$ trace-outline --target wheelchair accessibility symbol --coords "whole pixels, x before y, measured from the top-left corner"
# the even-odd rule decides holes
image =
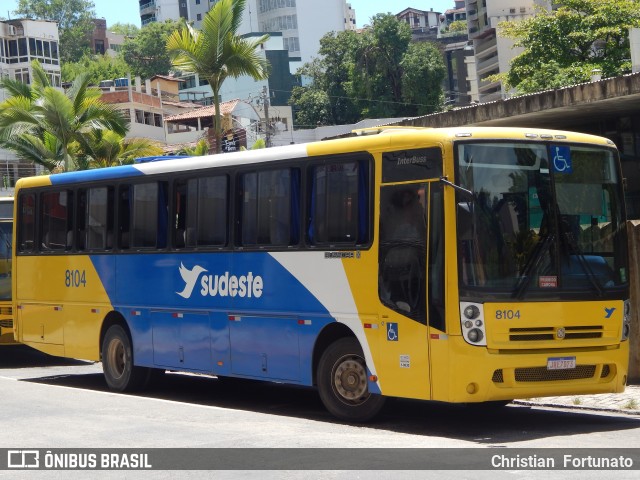
[[[389,323],[391,322],[387,323],[387,340],[390,341],[398,341],[398,324],[396,323]]]
[[[551,146],[553,158],[553,171],[556,173],[572,173],[571,152],[569,147],[563,146]]]

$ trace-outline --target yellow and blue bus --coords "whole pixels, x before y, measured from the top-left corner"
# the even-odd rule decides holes
[[[12,247],[13,227],[13,210],[14,204],[13,197],[0,197],[0,345],[15,344],[12,311],[11,284]]]
[[[179,159],[21,179],[16,186],[17,210],[13,281],[18,341],[53,355],[102,361],[106,381],[113,390],[128,391],[143,387],[153,373],[160,370],[183,371],[317,387],[322,401],[333,415],[353,422],[372,419],[388,396],[449,402],[503,404],[517,398],[624,391],[627,376],[630,311],[627,245],[622,183],[617,150],[611,141],[596,136],[548,130],[505,128],[458,128],[454,129],[373,129],[348,138],[229,154]]]

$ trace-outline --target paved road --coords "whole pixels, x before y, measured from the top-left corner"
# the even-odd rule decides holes
[[[109,392],[101,373],[101,365],[53,358],[22,347],[0,348],[0,383],[2,418],[0,432],[0,448],[192,448],[251,447],[312,448],[426,448],[451,447],[474,448],[497,447],[505,449],[522,448],[620,448],[640,445],[640,416],[615,412],[589,412],[524,405],[510,406],[494,413],[454,405],[391,399],[376,422],[362,426],[347,425],[336,421],[325,411],[314,390],[256,382],[226,383],[212,377],[176,374],[169,374],[151,390],[140,395],[126,395]],[[508,472],[459,472],[456,478],[538,478],[540,472]],[[374,473],[348,472],[341,476],[327,465],[327,472],[313,472],[313,478],[369,478]],[[402,478],[451,478],[452,472],[402,472]],[[601,478],[596,472],[565,472],[550,472],[550,478]],[[302,472],[265,472],[260,478],[309,478]],[[31,472],[44,478],[71,478],[82,472]],[[167,472],[144,472],[145,478],[175,478]],[[253,478],[257,474],[250,472],[226,472],[232,478]],[[114,472],[91,472],[91,477],[123,478]],[[637,471],[616,473],[618,479],[639,477]],[[399,475],[375,472],[376,477],[397,479]],[[181,472],[180,477],[202,478],[195,472]],[[14,478],[14,472],[0,472],[0,478]]]

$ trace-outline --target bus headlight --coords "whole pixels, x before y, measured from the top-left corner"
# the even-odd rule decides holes
[[[631,304],[630,300],[624,300],[623,315],[622,335],[621,340],[624,341],[629,339],[631,327]]]
[[[467,334],[468,338],[472,343],[476,343],[483,339],[484,338],[484,334],[481,330],[477,328],[472,328],[474,329],[469,330]]]
[[[464,308],[463,313],[464,317],[470,320],[477,319],[480,315],[480,310],[477,305],[470,304]]]
[[[460,302],[460,309],[462,334],[466,342],[472,345],[482,346],[486,346],[486,336],[483,309],[483,305],[467,302]]]

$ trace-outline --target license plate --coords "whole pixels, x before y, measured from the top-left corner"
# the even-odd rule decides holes
[[[572,369],[576,368],[576,357],[552,357],[547,359],[547,370],[551,370]]]

